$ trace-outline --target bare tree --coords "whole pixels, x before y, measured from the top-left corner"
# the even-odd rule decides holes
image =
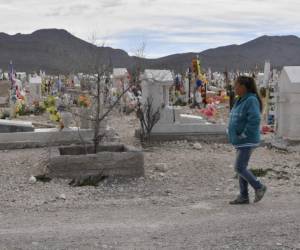
[[[130,85],[125,89],[123,91],[118,97],[113,104],[112,104],[107,108],[106,112],[103,113],[103,108],[104,100],[100,99],[104,97],[103,92],[104,90],[103,85],[103,81],[104,83],[108,74],[108,73],[104,65],[102,69],[103,70],[98,71],[97,76],[96,92],[94,96],[95,100],[95,114],[94,114],[92,119],[94,123],[94,136],[93,140],[94,146],[94,153],[97,153],[99,145],[99,144],[104,137],[105,135],[103,131],[101,131],[101,123],[110,113],[119,102],[121,99],[130,88],[131,87]]]
[[[106,38],[100,42],[99,41],[99,36],[97,32],[95,31],[94,31],[89,35],[88,40],[89,42],[94,45],[98,47],[104,47],[106,43],[107,38]]]
[[[129,69],[132,80],[132,82],[134,85],[138,85],[140,84],[139,79],[140,75],[143,70],[145,70],[145,65],[143,61],[146,56],[145,52],[146,50],[147,45],[146,41],[142,41],[140,45],[136,48],[134,53],[133,53],[135,57],[135,62],[131,67],[130,69]]]
[[[104,112],[104,100],[101,98],[104,98],[103,92],[105,87],[103,85],[109,75],[108,69],[105,65],[101,65],[103,66],[98,68],[97,75],[96,86],[90,90],[90,94],[89,95],[93,98],[91,110],[92,110],[91,114],[88,119],[88,120],[92,122],[92,126],[94,134],[93,137],[93,143],[94,153],[97,153],[100,143],[105,136],[105,131],[101,130],[101,125],[104,120],[111,112],[114,108],[120,101],[121,99],[131,87],[131,85],[127,86],[113,103],[109,105]],[[82,138],[79,129],[78,131],[80,138]],[[75,114],[75,116],[82,116],[79,114]]]
[[[140,122],[141,127],[141,131],[140,136],[141,141],[147,140],[150,141],[151,136],[151,132],[155,124],[159,121],[160,117],[160,109],[154,110],[153,107],[153,98],[150,97],[149,96],[143,106],[139,101],[137,111],[137,116]]]
[[[145,53],[147,44],[146,41],[142,41],[140,45],[136,50],[134,54],[135,56],[141,58],[145,58],[146,56],[146,54]]]

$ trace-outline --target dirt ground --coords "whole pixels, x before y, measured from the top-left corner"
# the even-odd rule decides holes
[[[127,180],[115,179],[106,179],[97,187],[70,187],[67,180],[55,179],[47,183],[38,182],[30,185],[29,178],[39,167],[38,161],[48,155],[48,149],[32,149],[0,151],[0,249],[212,249],[300,249],[300,154],[281,151],[261,147],[256,150],[249,165],[254,168],[273,169],[261,180],[269,187],[265,197],[260,203],[243,206],[229,206],[228,201],[234,198],[238,189],[233,167],[235,151],[229,144],[206,144],[200,142],[201,146],[186,141],[168,142],[145,148],[145,177]],[[122,142],[140,147],[139,142],[133,137],[134,129],[139,127],[134,115],[122,116],[116,113],[110,118],[109,125],[118,131]],[[250,196],[253,200],[253,191]]]

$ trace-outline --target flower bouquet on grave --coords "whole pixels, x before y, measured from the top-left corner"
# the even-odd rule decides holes
[[[87,108],[91,106],[91,101],[89,97],[85,95],[80,95],[79,98],[78,102],[80,107],[82,107]]]
[[[55,122],[59,122],[61,118],[59,113],[56,107],[54,106],[50,106],[52,107],[47,108],[47,112],[49,112],[50,116],[50,120]]]
[[[80,95],[78,99],[78,103],[80,108],[79,112],[80,116],[80,127],[86,129],[87,129],[91,126],[90,119],[90,112],[88,109],[90,106],[91,108],[91,99],[86,95]]]
[[[51,106],[56,106],[56,104],[55,97],[53,96],[48,96],[46,100],[44,101],[44,105],[42,105],[46,108],[53,107]]]
[[[32,113],[35,115],[39,115],[44,113],[46,110],[46,106],[45,108],[44,102],[34,101],[32,105],[31,112]]]
[[[206,117],[207,119],[211,119],[212,118],[216,115],[217,111],[215,106],[212,104],[208,104],[207,107],[200,110],[200,113]]]
[[[16,105],[15,108],[16,108],[15,111],[17,115],[21,116],[26,115],[30,113],[29,107],[25,104],[25,101],[21,99],[17,99]]]

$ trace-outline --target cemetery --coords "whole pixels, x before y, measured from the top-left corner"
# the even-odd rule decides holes
[[[138,235],[138,246],[147,244],[149,235],[156,239],[158,248],[163,247],[165,228],[179,228],[180,232],[174,232],[174,249],[176,249],[176,238],[184,230],[193,237],[204,232],[213,223],[223,231],[229,226],[244,233],[250,233],[256,222],[272,225],[273,217],[280,216],[282,209],[295,221],[295,208],[299,206],[300,167],[299,132],[300,112],[298,106],[300,79],[300,68],[288,66],[280,70],[272,69],[270,62],[266,62],[264,72],[255,73],[259,89],[265,91],[265,108],[262,116],[261,145],[255,152],[251,165],[271,190],[269,195],[259,208],[266,207],[253,213],[254,204],[240,216],[235,215],[240,212],[229,207],[224,203],[237,192],[237,180],[234,176],[233,161],[235,150],[228,142],[226,132],[232,96],[232,86],[238,74],[251,75],[256,72],[213,72],[199,68],[198,58],[192,61],[192,73],[176,74],[169,70],[145,69],[139,76],[139,86],[133,86],[128,71],[123,68],[116,68],[102,75],[93,74],[47,75],[44,71],[37,74],[16,73],[0,81],[0,142],[1,172],[0,215],[5,214],[4,223],[11,225],[21,222],[29,227],[18,229],[22,235],[39,233],[43,239],[50,232],[40,224],[56,222],[52,229],[57,231],[61,240],[71,245],[68,232],[87,230],[94,227],[94,219],[103,221],[108,233],[103,233],[109,241],[100,243],[100,249],[108,245],[112,249],[120,247],[119,242],[133,246],[126,238]],[[275,234],[269,233],[270,242],[265,242],[257,235],[257,246],[264,244],[269,247],[279,242],[293,249],[295,243],[283,242],[279,234],[288,230],[291,237],[296,237],[297,229],[283,222],[274,229]],[[27,217],[17,218],[19,211],[36,214],[30,223]],[[240,217],[251,227],[241,229],[236,226]],[[210,233],[204,240],[205,244],[212,245],[216,240]],[[109,236],[111,229],[122,233],[118,240]],[[64,228],[64,220],[75,221],[68,229]],[[227,240],[217,239],[218,243],[231,247]],[[82,241],[92,235],[77,235]],[[192,228],[184,228],[186,221],[193,224]],[[25,241],[25,245],[28,249],[34,243]],[[89,218],[89,225],[82,221],[82,217]],[[37,249],[43,245],[42,240],[36,243]],[[8,237],[6,241],[13,245],[13,239]],[[202,214],[207,218],[197,221]],[[136,225],[128,230],[127,224]],[[60,212],[59,221],[54,218]],[[94,245],[86,244],[93,250]],[[82,223],[82,229],[77,223]],[[7,230],[13,230],[9,225]]]
[[[300,0],[273,1],[267,0],[228,0],[204,1],[156,0],[42,1],[0,0],[0,250],[300,250]]]

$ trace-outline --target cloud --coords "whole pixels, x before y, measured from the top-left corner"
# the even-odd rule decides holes
[[[89,11],[90,7],[88,4],[73,4],[73,5],[66,7],[59,7],[61,8],[56,7],[49,11],[46,15],[50,17],[52,16],[55,17],[61,16],[63,17],[70,16],[74,16],[82,15],[87,12]]]
[[[102,0],[101,2],[101,6],[104,8],[109,8],[120,7],[123,3],[123,1],[121,0],[113,0],[115,1],[107,0]]]
[[[264,34],[274,35],[287,34],[300,35],[300,14],[300,1],[294,0],[277,1],[273,0],[215,0],[211,1],[201,0],[93,0],[86,1],[82,0],[25,0],[0,0],[1,19],[9,21],[0,23],[0,32],[13,33],[30,33],[37,29],[46,28],[64,28],[83,39],[88,40],[92,32],[97,32],[97,42],[106,41],[108,45],[124,49],[130,52],[134,50],[142,40],[147,40],[147,50],[149,55],[166,55],[172,52],[197,51],[213,47],[229,44],[238,44]]]

